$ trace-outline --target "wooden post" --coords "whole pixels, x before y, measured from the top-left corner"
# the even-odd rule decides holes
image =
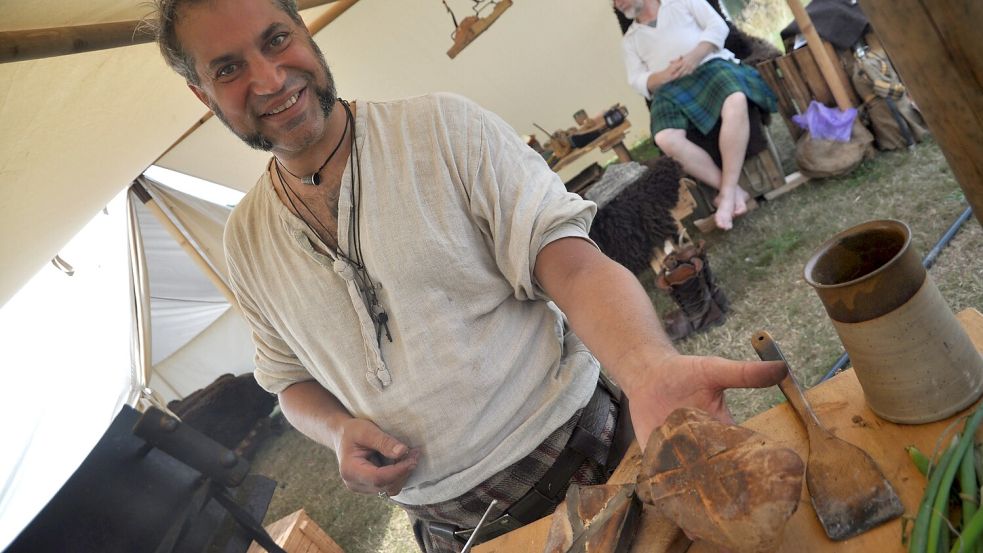
[[[176,225],[147,191],[144,187],[135,181],[130,187],[138,198],[179,245],[224,297],[231,306],[238,308],[238,304],[231,290],[222,278]]]
[[[841,80],[839,75],[813,24],[810,17],[799,0],[786,0],[801,31],[806,37],[807,45],[812,53],[819,68],[831,91],[839,109],[844,110],[854,107],[850,100],[845,83]]]
[[[147,27],[143,26],[139,20],[124,21],[41,29],[32,29],[0,32],[0,63],[15,62],[112,48],[152,42],[154,37]],[[297,5],[302,10],[337,0],[300,0]]]
[[[983,35],[979,28],[983,20],[983,3],[976,0],[859,0],[879,38],[940,146],[979,222],[983,225],[983,86]]]

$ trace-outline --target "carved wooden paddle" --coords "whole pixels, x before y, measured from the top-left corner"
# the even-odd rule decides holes
[[[897,495],[871,457],[860,449],[834,436],[821,425],[802,392],[778,346],[767,332],[762,331],[752,335],[752,346],[763,361],[782,361],[786,363],[787,375],[778,385],[806,428],[810,447],[806,470],[806,481],[814,509],[827,535],[834,540],[848,539],[901,515],[905,509]]]

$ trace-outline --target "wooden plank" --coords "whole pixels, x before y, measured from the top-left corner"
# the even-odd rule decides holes
[[[792,104],[787,90],[779,76],[777,66],[775,60],[768,60],[757,65],[758,70],[766,84],[770,87],[777,97],[778,110],[790,133],[793,139],[798,139],[804,131],[793,122],[791,117],[797,113],[793,104]]]
[[[835,106],[835,100],[833,95],[824,78],[810,49],[800,48],[793,51],[791,55],[796,65],[803,80],[810,91],[813,98],[827,106]]]
[[[978,29],[983,18],[983,2],[963,0],[861,0],[861,5],[899,74],[917,104],[979,221],[983,224],[983,86],[983,37]]]
[[[148,43],[155,40],[154,35],[138,20],[132,20],[51,28],[4,31],[0,32],[0,63],[30,60]],[[332,2],[336,0],[302,0],[299,4],[300,10]]]
[[[789,96],[795,108],[797,113],[804,113],[807,109],[812,96],[806,84],[798,72],[798,68],[791,56],[784,56],[777,59],[776,62],[781,72],[781,77],[786,87],[789,92]]]
[[[764,196],[766,200],[772,200],[785,194],[797,188],[811,179],[799,172],[795,172],[785,177],[785,184],[765,194]]]

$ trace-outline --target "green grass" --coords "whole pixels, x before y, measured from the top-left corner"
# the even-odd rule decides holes
[[[805,262],[821,243],[835,233],[865,220],[896,217],[912,228],[914,249],[924,256],[967,205],[938,147],[929,141],[909,151],[882,153],[843,178],[812,181],[740,218],[731,232],[694,236],[707,240],[710,263],[733,305],[725,324],[676,344],[681,353],[754,359],[749,340],[754,331],[767,330],[775,337],[803,385],[815,384],[843,350],[821,303],[801,276]],[[293,431],[265,445],[253,468],[279,482],[266,522],[271,522],[303,506],[317,523],[349,553],[407,553],[417,551],[404,514],[376,497],[349,493],[339,481],[335,455]],[[971,218],[929,272],[954,311],[983,305],[983,229]],[[783,399],[775,388],[764,390],[736,390],[728,392],[728,402],[738,421],[762,412]],[[791,172],[794,149],[782,122],[777,120],[771,126],[787,173]],[[649,271],[639,276],[660,314],[674,307],[668,296],[654,287],[654,275]],[[638,160],[655,154],[655,147],[644,141],[633,150]]]

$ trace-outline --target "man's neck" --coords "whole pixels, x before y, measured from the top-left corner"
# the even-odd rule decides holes
[[[660,0],[645,0],[641,9],[635,19],[635,22],[642,24],[648,24],[656,20],[659,9],[661,5]]]
[[[343,172],[349,154],[351,138],[355,130],[349,125],[347,112],[341,102],[336,102],[325,124],[323,135],[318,140],[302,151],[296,152],[274,152],[281,165],[287,169],[292,175],[304,176],[310,175],[319,169],[322,176],[329,174],[339,174]],[[326,159],[334,152],[327,164],[323,167]],[[351,106],[353,116],[355,107],[353,102]]]

